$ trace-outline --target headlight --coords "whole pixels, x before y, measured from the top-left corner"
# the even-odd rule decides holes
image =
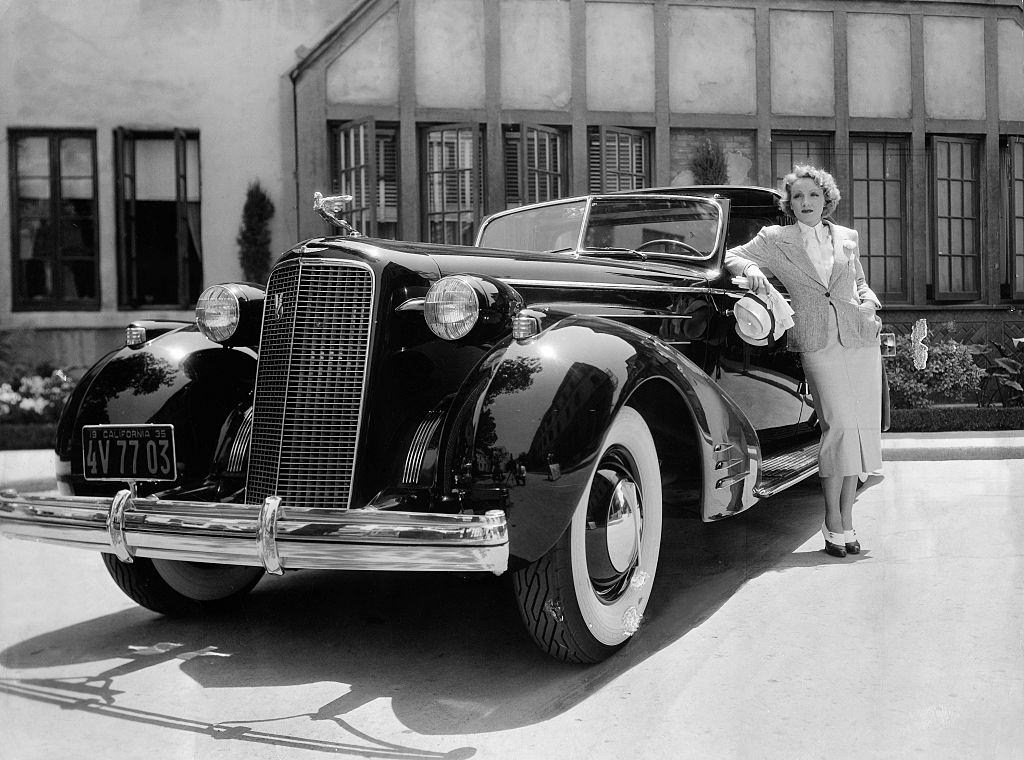
[[[196,306],[196,323],[202,333],[211,340],[228,345],[254,345],[258,342],[265,294],[262,288],[247,284],[231,283],[210,286],[201,294]]]
[[[488,340],[497,338],[510,330],[513,317],[523,306],[523,298],[513,288],[497,279],[484,275],[462,274],[443,277],[430,287],[423,302],[424,318],[430,330],[444,340],[458,340],[469,335],[471,340]]]
[[[466,336],[472,329],[479,318],[480,306],[477,292],[470,278],[465,276],[449,276],[439,280],[430,287],[424,302],[424,317],[428,326],[438,337],[448,340],[455,340]]]
[[[197,324],[203,334],[212,340],[219,342],[227,341],[235,332],[238,325],[240,311],[238,298],[222,285],[215,285],[204,290],[199,299],[196,308]]]

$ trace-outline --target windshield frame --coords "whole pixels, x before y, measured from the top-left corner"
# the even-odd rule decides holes
[[[722,245],[725,234],[727,212],[720,199],[706,196],[659,193],[624,193],[620,192],[571,197],[519,207],[496,213],[485,219],[478,232],[475,243],[476,247],[489,247],[483,241],[486,232],[493,222],[509,216],[518,215],[528,210],[551,208],[559,205],[584,204],[581,222],[573,246],[550,249],[524,249],[548,253],[571,253],[576,257],[586,256],[591,257],[612,256],[616,253],[635,251],[629,248],[606,249],[586,247],[584,243],[595,204],[606,202],[625,203],[634,200],[640,205],[653,202],[662,202],[681,205],[685,203],[710,207],[717,215],[714,244],[708,254],[700,255],[661,252],[638,252],[640,257],[655,259],[660,261],[705,262],[714,260]]]

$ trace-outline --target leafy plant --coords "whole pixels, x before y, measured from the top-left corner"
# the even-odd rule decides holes
[[[928,345],[928,359],[924,369],[918,370],[913,367],[913,342],[910,337],[901,335],[896,337],[896,357],[886,364],[891,399],[894,407],[911,408],[926,408],[933,405],[939,397],[963,402],[979,390],[981,381],[986,373],[974,362],[974,355],[969,347],[952,340],[946,340]]]
[[[249,281],[265,284],[270,270],[270,249],[271,237],[269,229],[269,222],[275,211],[274,205],[257,180],[249,184],[243,209],[242,223],[236,240],[239,246],[239,258],[244,278]]]
[[[698,146],[691,163],[691,169],[693,173],[695,183],[705,185],[717,185],[729,183],[728,166],[726,155],[717,142],[713,142],[710,138],[706,138]]]
[[[76,383],[64,371],[57,369],[47,376],[33,375],[23,377],[16,383],[0,383],[0,424],[26,424],[56,422]]]
[[[976,344],[969,347],[986,376],[979,399],[979,405],[988,406],[997,398],[1003,406],[1024,406],[1024,339],[1012,339],[1013,349],[1009,350],[994,341],[984,344]]]

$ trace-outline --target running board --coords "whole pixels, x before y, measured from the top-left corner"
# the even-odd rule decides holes
[[[817,441],[804,447],[788,451],[763,460],[760,480],[754,491],[754,495],[759,498],[767,498],[818,472],[818,453],[821,443]]]

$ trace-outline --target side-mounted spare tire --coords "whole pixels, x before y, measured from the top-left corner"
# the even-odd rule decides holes
[[[658,564],[662,529],[662,491],[657,451],[648,425],[637,411],[625,406],[617,415],[604,440],[596,470],[572,516],[569,525],[549,552],[513,575],[513,586],[520,613],[533,639],[546,653],[565,662],[592,663],[603,660],[623,646],[637,630],[647,605]]]

